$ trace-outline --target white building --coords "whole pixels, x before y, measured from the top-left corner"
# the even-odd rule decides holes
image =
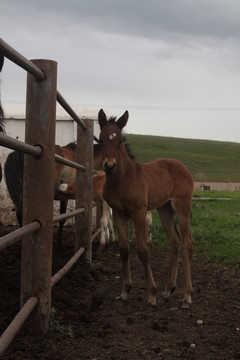
[[[14,209],[14,206],[9,196],[7,188],[4,179],[4,166],[6,159],[8,155],[12,150],[0,146],[0,159],[2,167],[3,173],[3,178],[0,185],[0,222],[4,225],[16,225],[17,221]],[[77,123],[73,120],[69,118],[61,116],[57,119],[56,124],[56,144],[62,146],[68,144],[69,142],[76,141],[77,137]],[[11,137],[17,139],[21,141],[25,141],[25,121],[23,118],[19,118],[8,118],[5,123],[6,134]],[[99,126],[97,122],[97,111],[95,111],[95,114],[91,113],[85,116],[94,120],[94,134],[97,138],[99,135]],[[69,203],[68,210],[75,207],[75,201],[71,200]],[[58,211],[59,202],[55,202],[55,212],[59,212]]]

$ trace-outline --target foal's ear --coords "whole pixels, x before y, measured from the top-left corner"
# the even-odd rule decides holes
[[[100,127],[101,130],[103,127],[107,122],[106,114],[104,113],[103,109],[101,109],[98,114],[98,120]]]
[[[126,124],[128,120],[129,115],[128,111],[124,111],[126,112],[117,120],[117,124],[120,129],[122,130],[122,129]]]

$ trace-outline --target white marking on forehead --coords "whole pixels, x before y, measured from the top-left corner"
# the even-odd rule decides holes
[[[109,135],[109,139],[112,140],[116,137],[116,133],[112,133]]]

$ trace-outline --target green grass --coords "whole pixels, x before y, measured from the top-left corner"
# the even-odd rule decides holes
[[[212,191],[207,193],[211,200],[201,200],[200,194],[194,193],[195,200],[192,203],[191,230],[194,243],[194,252],[208,261],[213,261],[225,265],[230,265],[239,268],[240,264],[240,194],[232,192],[221,193]],[[156,211],[153,211],[153,224],[152,233],[154,246],[158,246],[162,248],[167,248],[167,240],[160,223],[160,219]],[[206,196],[206,193],[201,192],[202,196]],[[220,200],[224,198],[227,200]]]
[[[57,310],[53,307],[52,309],[51,307],[50,318],[50,330],[53,331],[61,333],[62,336],[64,337],[73,338],[74,336],[71,326],[67,326],[60,324],[60,322],[57,318]]]
[[[211,190],[213,191],[204,191],[206,192],[200,191],[194,191],[193,198],[206,198],[215,199],[213,198],[219,199],[223,198],[230,199],[240,199],[240,192],[226,191],[220,191],[222,192]]]
[[[138,161],[145,162],[153,160],[160,157],[167,158],[174,158],[183,162],[189,169],[195,181],[196,180],[230,180],[235,181],[240,180],[240,143],[222,142],[218,141],[198,140],[153,136],[127,134],[127,139],[131,146]]]
[[[192,207],[192,212],[191,227],[194,240],[194,248],[196,253],[202,254],[205,259],[214,261],[220,263],[240,267],[240,193],[230,193],[225,195],[229,200],[224,200],[218,199],[215,195],[211,197],[211,200],[193,200]],[[220,192],[219,197],[224,198]]]

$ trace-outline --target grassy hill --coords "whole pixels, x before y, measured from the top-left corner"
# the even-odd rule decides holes
[[[126,134],[127,140],[131,145],[133,151],[138,161],[145,162],[153,160],[160,157],[167,158],[174,158],[183,162],[189,169],[194,179],[197,180],[240,180],[240,143],[223,142],[219,141],[198,140],[166,137],[142,135]]]

